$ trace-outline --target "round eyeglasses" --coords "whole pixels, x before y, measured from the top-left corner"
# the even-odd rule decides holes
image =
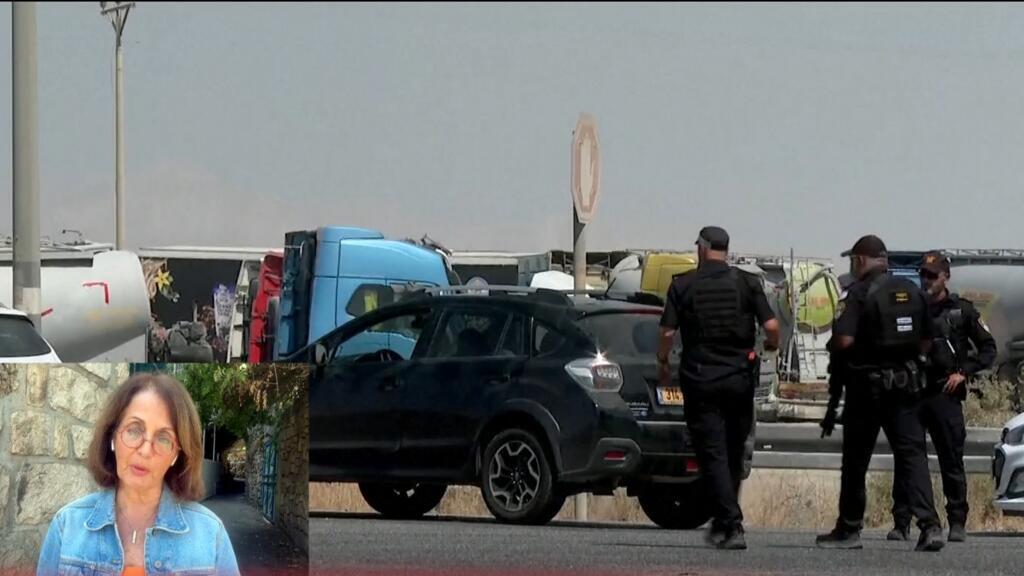
[[[141,447],[146,440],[146,435],[145,430],[141,425],[133,424],[122,428],[119,434],[121,441],[126,447],[134,449]],[[171,454],[177,449],[177,445],[171,433],[166,431],[160,431],[149,440],[155,453],[161,456],[166,456]]]

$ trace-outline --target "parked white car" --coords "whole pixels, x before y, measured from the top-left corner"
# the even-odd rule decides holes
[[[20,311],[0,306],[0,363],[60,363],[61,361],[52,347],[36,330],[28,316]]]
[[[996,483],[996,497],[994,504],[1006,516],[1024,516],[1024,414],[1020,414],[1008,422],[1003,429],[1000,442],[996,446],[993,461],[993,472]]]

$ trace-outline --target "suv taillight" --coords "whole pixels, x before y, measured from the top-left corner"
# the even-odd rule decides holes
[[[584,358],[573,361],[564,366],[567,373],[579,384],[588,389],[598,391],[618,391],[623,383],[622,373],[618,364],[599,357],[597,358]]]

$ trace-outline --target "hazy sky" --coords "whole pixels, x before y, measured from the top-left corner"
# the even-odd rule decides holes
[[[699,227],[712,222],[731,231],[734,250],[835,256],[864,232],[879,233],[892,247],[1023,247],[1021,187],[1024,169],[1024,6],[519,5],[515,6],[295,5],[186,5],[142,3],[130,16],[126,27],[127,236],[130,247],[176,244],[278,246],[287,230],[342,224],[378,227],[390,235],[418,237],[425,233],[453,248],[527,250],[571,247],[569,148],[571,131],[582,110],[597,117],[602,150],[602,196],[590,235],[591,248],[690,247]],[[40,167],[43,233],[74,227],[96,241],[113,241],[113,31],[95,3],[68,5],[38,5]],[[0,206],[11,206],[10,113],[0,115]],[[0,9],[0,62],[10,63],[10,8]],[[0,109],[11,110],[10,68],[0,76]],[[0,233],[10,233],[9,215],[0,225]]]

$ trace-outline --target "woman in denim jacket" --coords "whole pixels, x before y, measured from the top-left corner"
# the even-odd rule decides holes
[[[203,495],[200,418],[186,389],[175,379],[166,375],[140,374],[129,378],[113,393],[96,424],[88,455],[88,468],[102,490],[65,505],[52,520],[40,554],[37,576],[94,575],[124,576],[171,575],[239,575],[232,544],[219,517],[197,502]]]

